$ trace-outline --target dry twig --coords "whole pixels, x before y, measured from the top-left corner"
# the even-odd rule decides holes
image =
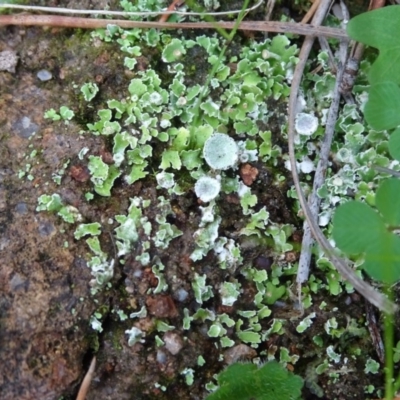
[[[320,2],[320,0],[314,0],[313,4],[312,5],[305,15],[301,21],[301,23],[303,23],[305,24],[309,22],[315,13],[319,6]]]
[[[89,389],[90,384],[93,377],[94,372],[96,364],[96,357],[94,356],[89,367],[88,371],[85,376],[80,387],[76,400],[85,400],[86,398],[87,393]]]
[[[36,15],[18,14],[16,15],[0,15],[0,26],[12,25],[29,26],[44,26],[87,29],[105,28],[109,25],[116,25],[122,28],[148,28],[171,29],[214,29],[216,26],[230,30],[235,28],[235,22],[219,21],[215,23],[201,22],[184,22],[178,23],[143,21],[137,21],[105,19],[80,18],[52,15]],[[239,30],[258,31],[263,32],[288,33],[312,36],[322,36],[340,39],[345,39],[348,37],[345,31],[341,29],[328,27],[322,27],[291,22],[265,21],[242,21],[238,28]]]
[[[136,11],[132,12],[124,11],[98,10],[94,9],[90,10],[56,7],[23,5],[13,4],[6,4],[0,3],[0,9],[16,9],[20,10],[50,13],[68,14],[89,15],[123,16],[124,17],[138,16],[143,17],[177,14],[184,16],[220,16],[224,15],[241,14],[243,9],[214,12],[179,11],[181,10],[170,9],[157,11]],[[259,0],[256,4],[244,10],[245,12],[249,12],[255,10],[262,4],[264,0]],[[176,4],[174,0],[174,7]]]
[[[332,96],[332,100],[327,119],[325,130],[325,135],[319,153],[319,159],[314,176],[313,188],[308,200],[310,207],[312,213],[315,221],[318,221],[318,214],[321,201],[317,194],[318,191],[325,181],[326,171],[328,167],[328,160],[338,114],[340,98],[340,89],[348,54],[348,41],[342,41],[340,45],[339,56],[339,66],[334,64],[333,54],[330,58],[331,68],[336,71],[336,84]],[[314,243],[314,239],[312,236],[310,227],[306,219],[303,226],[303,236],[301,252],[298,266],[297,283],[301,284],[308,280],[312,253],[312,247]],[[332,53],[325,38],[318,38],[321,45],[325,44],[330,53]]]
[[[184,2],[186,0],[173,0],[167,9],[168,13],[164,13],[159,19],[159,22],[166,22],[171,14],[168,12],[175,11],[175,8],[181,6]]]

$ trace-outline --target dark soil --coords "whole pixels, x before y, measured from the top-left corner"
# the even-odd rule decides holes
[[[193,248],[193,234],[200,218],[196,198],[192,191],[171,200],[174,211],[173,222],[183,233],[168,250],[151,249],[152,258],[161,260],[165,267],[165,277],[169,287],[167,293],[152,295],[147,293],[159,283],[150,268],[143,269],[135,259],[135,248],[123,266],[117,263],[112,286],[94,297],[90,294],[90,270],[87,266],[88,250],[86,243],[74,239],[71,227],[52,214],[36,211],[38,197],[45,193],[59,193],[65,202],[79,208],[86,223],[126,213],[130,198],[138,195],[151,200],[166,194],[157,189],[154,176],[130,186],[121,181],[116,183],[111,200],[98,197],[91,203],[84,202],[84,194],[92,189],[87,181],[77,179],[76,169],[86,167],[77,157],[82,147],[89,147],[92,154],[103,154],[110,149],[105,138],[78,134],[110,97],[117,97],[131,79],[124,69],[117,45],[104,43],[95,48],[89,41],[89,33],[77,30],[10,27],[1,27],[0,32],[0,50],[12,50],[19,57],[15,72],[0,72],[0,357],[0,399],[38,400],[74,399],[94,353],[98,360],[88,399],[200,399],[207,394],[203,386],[227,364],[220,360],[221,351],[207,334],[207,325],[196,321],[188,331],[182,328],[184,308],[192,315],[198,307],[191,288],[194,273],[207,274],[208,284],[217,289],[222,281],[235,278],[242,282],[243,294],[233,307],[222,306],[219,297],[211,298],[203,307],[233,316],[241,309],[250,310],[256,289],[238,273],[211,267],[216,261],[213,254],[194,264],[189,258]],[[364,324],[365,302],[356,294],[329,297],[325,294],[312,294],[314,305],[305,311],[307,315],[315,311],[316,317],[310,329],[301,334],[297,333],[291,300],[273,307],[273,315],[262,320],[262,329],[268,329],[274,317],[282,319],[286,333],[273,335],[256,350],[237,341],[233,349],[223,350],[226,360],[252,359],[263,351],[277,356],[282,346],[301,357],[293,370],[308,380],[304,393],[304,398],[317,398],[315,393],[322,393],[325,399],[366,399],[364,388],[370,384],[381,387],[380,376],[363,373],[367,356],[376,358],[372,344],[367,338],[348,334],[335,341],[325,332],[324,323],[334,316],[342,328],[350,318]],[[266,167],[260,163],[257,167],[261,175],[254,189],[261,205],[266,205],[274,222],[294,224],[300,230],[301,225],[293,211],[293,201],[285,196],[291,184],[290,177],[283,187],[264,188],[270,185]],[[241,211],[234,196],[223,196],[219,202],[224,237],[232,237],[243,224]],[[313,370],[326,356],[324,348],[319,348],[312,339],[317,335],[323,336],[324,344],[334,344],[336,352],[348,355],[360,348],[364,357],[342,359],[330,369],[335,375],[316,375]],[[128,347],[125,330],[132,328],[132,321],[121,322],[115,310],[124,310],[127,314],[140,309],[145,304],[150,314],[135,325],[147,334],[145,342]],[[249,247],[241,252],[247,264],[269,270],[273,260],[272,249],[244,243]],[[62,104],[74,109],[76,117],[68,125],[51,123],[42,116],[50,108],[58,109]],[[100,94],[93,109],[83,104],[78,87],[89,81],[99,82]],[[159,319],[176,328],[162,336],[178,347],[176,352],[156,345],[156,324]],[[107,1],[51,1],[49,5],[85,8],[103,8]],[[89,323],[91,315],[99,309],[103,316],[103,333],[94,332]],[[112,238],[106,231],[100,238],[103,250],[115,255]],[[62,168],[67,159],[71,161],[59,187],[52,179],[52,174]],[[182,372],[186,367],[195,370],[194,384],[188,387]],[[43,69],[51,71],[53,78],[46,82],[39,81],[36,73]],[[190,295],[182,301],[176,293],[182,288]],[[150,206],[147,211],[148,220],[154,220],[156,211]],[[19,177],[19,171],[27,169],[33,178]],[[199,367],[196,360],[200,354],[206,359],[205,365]],[[318,307],[323,299],[328,304],[324,311]],[[37,156],[30,158],[33,149],[41,149]],[[324,273],[316,271],[317,278],[324,280]],[[285,255],[296,258],[298,253]],[[292,275],[285,279],[296,281]]]

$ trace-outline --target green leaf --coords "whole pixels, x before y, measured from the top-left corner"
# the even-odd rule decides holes
[[[362,266],[369,275],[374,279],[387,284],[391,285],[400,280],[400,237],[388,232],[380,236],[377,241],[371,244],[366,255],[364,264]]]
[[[266,287],[265,297],[264,297],[266,304],[270,304],[269,305],[273,304],[279,299],[286,293],[286,289],[285,286],[276,286],[271,282],[267,282]]]
[[[179,156],[179,152],[174,150],[164,150],[163,154],[162,155],[162,161],[159,168],[166,169],[170,167],[171,167],[178,170],[181,168],[182,164],[181,160]]]
[[[95,97],[99,90],[97,84],[90,82],[83,85],[80,90],[83,94],[84,98],[86,101],[90,101]]]
[[[373,64],[368,75],[369,80],[371,84],[375,84],[383,82],[388,81],[398,84],[400,84],[400,45],[386,50],[381,50],[379,56]]]
[[[261,343],[261,337],[259,333],[250,331],[239,331],[237,334],[237,335],[241,341],[247,343],[256,344]]]
[[[116,167],[116,166],[112,165],[109,168],[107,178],[101,184],[95,185],[94,189],[96,193],[97,193],[102,196],[108,197],[111,196],[111,190],[113,186],[114,182],[121,174],[120,170]]]
[[[61,116],[52,108],[48,110],[44,113],[44,118],[46,119],[50,119],[54,121],[57,121],[61,119]]]
[[[125,181],[130,185],[135,182],[145,177],[149,173],[144,169],[147,167],[148,163],[144,161],[143,164],[133,166],[129,174],[125,176]]]
[[[136,96],[138,98],[142,95],[148,90],[147,86],[143,83],[141,79],[135,78],[137,79],[132,79],[130,84],[128,88],[129,91],[132,96]]]
[[[384,181],[380,184],[375,196],[376,206],[382,215],[386,223],[393,227],[400,227],[400,180],[395,178],[389,178]]]
[[[390,155],[395,159],[400,161],[400,128],[397,128],[391,135],[388,143],[388,147]]]
[[[55,193],[50,196],[45,194],[40,196],[38,199],[38,206],[35,211],[45,211],[43,210],[52,211],[58,211],[62,208],[63,204],[62,200],[59,194]]]
[[[350,37],[355,40],[376,48],[381,49],[395,47],[395,46],[399,47],[400,27],[400,6],[387,6],[389,7],[382,8],[359,15],[349,21],[347,28],[347,32]]]
[[[283,366],[273,360],[260,368],[253,364],[246,364],[236,363],[231,365],[225,370],[219,374],[218,379],[219,386],[218,390],[207,397],[207,400],[247,400],[251,399],[264,400],[278,399],[281,400],[293,400],[300,399],[303,382],[301,378],[286,370]]]
[[[167,63],[176,61],[180,59],[185,53],[186,55],[186,51],[181,40],[175,38],[167,45],[166,45],[162,53],[162,60]]]
[[[74,237],[78,240],[84,236],[88,235],[95,236],[99,235],[101,232],[101,225],[97,222],[93,222],[95,223],[81,224],[77,227],[77,228],[74,233]]]
[[[60,114],[63,119],[67,121],[72,119],[74,116],[74,112],[71,110],[66,106],[61,106],[60,109]]]
[[[208,138],[212,135],[213,131],[213,128],[209,125],[200,125],[202,126],[194,127],[194,126],[190,128],[191,143],[191,147],[194,149],[203,148],[204,144]]]
[[[191,170],[199,166],[201,163],[200,155],[201,151],[202,150],[199,149],[195,150],[188,150],[186,151],[184,150],[179,153],[182,161],[182,164],[189,170]]]
[[[379,214],[366,204],[356,201],[351,201],[338,207],[333,218],[333,237],[338,247],[343,251],[350,254],[358,254],[363,253],[373,244],[378,241],[383,234],[386,233],[386,228],[382,219]]]
[[[400,6],[390,6],[362,14],[354,18],[348,23],[347,30],[350,37],[360,42],[379,49],[380,53],[378,58],[371,68],[369,78],[372,84],[385,81],[391,81],[400,84],[400,43],[398,39],[400,36]]]
[[[392,82],[382,82],[371,86],[369,93],[369,99],[364,110],[366,121],[375,129],[380,130],[391,129],[400,125],[400,87]]]

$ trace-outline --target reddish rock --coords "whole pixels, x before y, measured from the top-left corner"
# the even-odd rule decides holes
[[[147,297],[146,303],[149,313],[154,316],[158,318],[173,318],[178,316],[178,312],[174,303],[172,297],[165,295],[155,295],[157,296]]]
[[[100,152],[100,156],[103,162],[109,165],[115,164],[114,163],[114,161],[112,153],[111,153],[104,148],[101,148]]]
[[[241,165],[239,173],[245,185],[250,186],[256,179],[259,173],[258,169],[254,167],[249,164],[245,164]]]
[[[90,175],[89,170],[85,166],[79,165],[72,165],[70,168],[70,176],[74,179],[79,182],[86,182],[90,179]]]

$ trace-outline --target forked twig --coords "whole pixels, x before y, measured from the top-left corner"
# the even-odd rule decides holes
[[[335,250],[325,237],[318,225],[314,219],[301,187],[297,169],[294,142],[294,127],[296,107],[300,84],[305,65],[315,39],[311,37],[306,37],[300,52],[298,64],[296,66],[292,84],[289,102],[288,133],[288,142],[289,152],[292,174],[298,197],[300,203],[311,230],[315,238],[321,247],[333,263],[343,278],[349,282],[352,286],[370,302],[380,309],[388,313],[394,313],[397,308],[395,304],[388,299],[381,293],[377,291],[366,282],[359,278],[351,268],[347,265],[348,261],[343,260],[335,254]],[[329,4],[330,0],[323,0],[321,4]],[[312,22],[316,23],[315,18]]]

